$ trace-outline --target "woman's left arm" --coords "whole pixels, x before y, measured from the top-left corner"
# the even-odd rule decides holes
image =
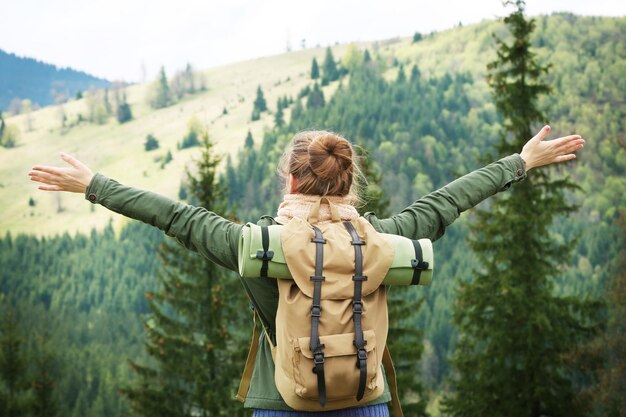
[[[201,207],[196,207],[178,202],[156,193],[124,185],[101,174],[94,174],[86,165],[69,155],[61,153],[61,158],[68,163],[69,167],[53,167],[40,165],[33,167],[29,173],[32,180],[42,183],[38,188],[47,191],[62,191],[84,193],[86,199],[95,204],[100,204],[112,211],[157,227],[176,239],[188,249],[198,252],[213,262],[232,270],[237,270],[237,249],[242,226],[230,221]]]

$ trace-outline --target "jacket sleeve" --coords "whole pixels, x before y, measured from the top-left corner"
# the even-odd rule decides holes
[[[203,208],[184,204],[152,192],[123,185],[101,174],[96,174],[88,186],[85,195],[86,199],[95,204],[100,204],[112,211],[154,226],[162,230],[169,236],[176,238],[184,247],[197,252],[219,265],[237,272],[237,263],[238,241],[240,236],[242,225],[237,224]]]
[[[443,235],[446,227],[459,217],[461,213],[473,207],[482,201],[498,192],[509,189],[512,183],[520,181],[526,177],[524,162],[518,154],[513,154],[472,172],[429,194],[418,200],[398,214],[386,219],[378,219],[374,213],[366,213],[365,216],[377,230],[386,233],[401,235],[411,239],[427,238],[434,241]]]

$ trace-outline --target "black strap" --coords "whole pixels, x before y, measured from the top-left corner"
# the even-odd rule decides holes
[[[423,255],[421,246],[417,240],[412,240],[413,244],[415,253],[415,259],[411,259],[411,265],[414,270],[413,276],[412,278],[411,285],[418,285],[420,281],[421,276],[421,272],[428,269],[429,263],[423,260]]]
[[[260,272],[261,277],[267,278],[269,262],[274,256],[274,252],[269,250],[269,230],[267,226],[261,226],[262,246],[263,250],[257,251],[256,258],[263,260],[262,266]]]
[[[326,242],[320,229],[312,225],[315,235],[311,241],[316,244],[316,251],[315,274],[309,278],[314,282],[313,303],[311,309],[311,334],[309,347],[314,357],[314,366],[313,371],[317,376],[319,399],[320,405],[323,407],[326,403],[326,392],[324,372],[324,355],[323,350],[325,346],[320,342],[319,333],[319,323],[321,315],[321,290],[322,282],[326,279],[323,275],[323,246]]]
[[[367,353],[365,347],[367,342],[364,338],[361,319],[363,311],[362,296],[362,283],[368,279],[363,273],[363,258],[361,245],[365,245],[365,241],[361,240],[351,222],[343,222],[346,228],[350,234],[355,252],[355,275],[353,276],[354,284],[353,313],[355,336],[354,344],[357,349],[357,366],[360,370],[360,376],[359,385],[356,398],[358,402],[363,398],[367,379]]]

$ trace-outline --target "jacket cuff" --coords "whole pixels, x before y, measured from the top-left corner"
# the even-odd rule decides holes
[[[512,184],[522,181],[527,177],[527,173],[525,169],[525,163],[519,154],[516,153],[507,157],[506,157],[501,160],[505,165],[508,169],[509,173],[509,177],[506,182],[500,191],[508,190]]]
[[[85,194],[85,198],[93,204],[96,204],[100,202],[104,191],[105,184],[109,178],[99,173],[96,173],[92,178],[89,184],[86,189]]]

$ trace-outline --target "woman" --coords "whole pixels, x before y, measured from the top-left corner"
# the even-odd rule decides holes
[[[100,174],[94,174],[86,165],[69,155],[62,153],[61,157],[70,167],[34,166],[29,173],[31,180],[42,183],[38,188],[45,191],[62,191],[83,193],[91,203],[98,203],[114,211],[157,227],[178,240],[186,247],[200,253],[212,261],[237,272],[238,242],[242,225],[231,222],[202,208],[182,204],[154,193],[122,185]],[[365,218],[380,232],[401,235],[411,239],[427,238],[435,240],[442,236],[445,230],[461,213],[497,192],[508,189],[512,183],[522,180],[531,168],[575,159],[575,152],[582,148],[585,142],[578,134],[544,142],[551,129],[546,125],[538,134],[527,142],[520,153],[509,156],[473,172],[418,200],[398,214],[387,219],[378,219],[374,213],[366,213]],[[357,184],[360,173],[353,156],[353,148],[347,140],[333,133],[321,131],[305,131],[293,137],[291,149],[285,153],[280,169],[286,181],[286,193],[275,218],[265,216],[259,220],[259,225],[284,224],[295,216],[307,216],[310,206],[322,196],[327,196],[339,209],[342,220],[351,220],[359,216],[353,204],[358,200]],[[263,338],[256,359],[251,383],[244,406],[255,409],[255,417],[298,416],[284,403],[274,383],[274,366],[268,342]],[[275,279],[241,279],[270,337],[274,333],[278,294]],[[323,413],[325,415],[358,417],[362,416],[381,417],[389,415],[386,404],[391,399],[389,391],[385,390],[384,394],[370,404],[348,410],[341,410]],[[320,221],[330,220],[330,210],[320,210]]]

